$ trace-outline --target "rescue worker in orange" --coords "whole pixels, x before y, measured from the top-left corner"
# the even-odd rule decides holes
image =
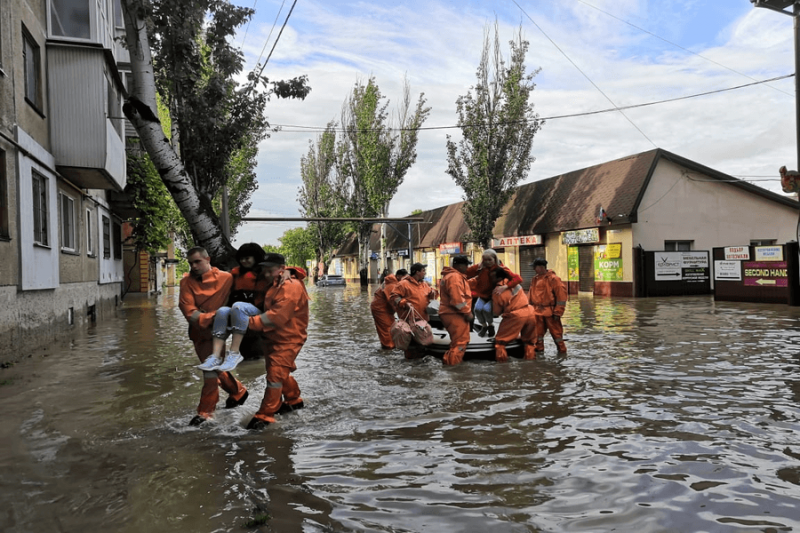
[[[457,365],[461,363],[470,340],[470,325],[473,319],[471,290],[466,276],[466,272],[471,262],[467,256],[459,255],[453,258],[451,267],[445,267],[442,272],[442,279],[439,285],[440,293],[440,300],[439,315],[450,337],[450,346],[443,358],[443,364],[448,365]]]
[[[296,368],[295,360],[306,340],[309,317],[308,295],[304,283],[297,278],[300,273],[296,271],[294,276],[288,277],[283,274],[287,271],[284,257],[277,253],[268,253],[261,267],[261,272],[268,285],[264,301],[265,313],[250,318],[249,329],[259,332],[267,333],[264,343],[267,387],[260,407],[247,426],[247,429],[259,430],[276,421],[273,415],[287,413],[304,407],[298,384],[291,374]]]
[[[191,272],[180,281],[179,307],[189,323],[189,335],[201,363],[211,356],[213,343],[212,326],[216,311],[227,303],[233,283],[232,275],[211,266],[209,256],[206,250],[200,247],[195,247],[186,252]],[[196,416],[190,421],[190,425],[196,426],[213,417],[219,397],[219,387],[229,394],[224,408],[234,408],[243,404],[248,396],[248,390],[229,372],[212,371],[203,371],[204,381]]]
[[[497,362],[504,362],[508,360],[506,346],[519,337],[524,346],[524,359],[536,359],[534,344],[536,324],[533,308],[529,304],[528,298],[522,287],[518,285],[512,289],[492,294],[494,316],[502,317],[494,342]],[[510,276],[504,269],[493,269],[490,274],[491,279],[498,285],[508,283]]]
[[[395,321],[395,310],[389,299],[391,292],[396,284],[404,278],[408,276],[408,272],[404,269],[398,269],[395,274],[389,274],[385,276],[380,286],[375,292],[370,307],[380,341],[382,349],[387,350],[395,348],[390,332],[390,330]]]
[[[390,301],[397,311],[399,318],[405,319],[408,312],[413,308],[427,321],[429,317],[427,313],[427,304],[437,297],[434,290],[424,279],[426,272],[426,266],[421,263],[414,263],[410,268],[410,275],[395,285],[390,295]],[[424,356],[424,347],[412,339],[411,343],[404,353],[406,359],[417,359]]]
[[[481,263],[470,266],[466,273],[467,278],[475,278],[474,285],[474,291],[477,296],[474,312],[475,316],[481,327],[479,337],[494,337],[496,332],[493,323],[492,292],[503,292],[522,284],[522,278],[500,263],[495,250],[489,249],[483,251]],[[497,267],[505,270],[512,275],[507,285],[494,285],[488,274]]]
[[[535,350],[537,355],[544,355],[544,334],[549,330],[557,347],[558,354],[566,355],[567,349],[563,339],[563,327],[561,319],[565,311],[567,297],[567,291],[559,277],[551,270],[547,270],[547,261],[543,258],[536,258],[531,265],[535,270],[536,274],[532,280],[529,291],[529,300],[534,310],[536,321],[536,339]]]

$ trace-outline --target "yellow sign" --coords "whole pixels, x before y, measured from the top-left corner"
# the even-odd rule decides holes
[[[621,255],[621,243],[615,243],[613,244],[609,244],[606,246],[605,255],[606,258],[611,259],[619,258]]]

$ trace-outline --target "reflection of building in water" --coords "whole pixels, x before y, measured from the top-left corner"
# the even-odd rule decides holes
[[[716,247],[782,244],[794,239],[799,203],[795,200],[763,189],[661,149],[656,149],[520,186],[495,224],[492,246],[504,264],[524,278],[526,289],[533,275],[532,260],[542,256],[568,286],[570,294],[585,293],[608,296],[632,296],[709,293],[714,286],[711,250]],[[462,202],[420,213],[425,222],[414,226],[413,237],[414,257],[409,261],[436,265],[428,274],[436,282],[442,267],[450,265],[451,251],[457,249],[479,261],[482,249],[462,240],[469,231],[461,213]],[[336,256],[344,261],[346,276],[351,277],[357,263],[358,243],[353,236],[338,249]],[[390,255],[408,247],[407,239],[396,232],[389,232],[386,247]],[[369,244],[372,251],[381,249],[377,224]],[[375,282],[377,269],[373,268],[369,277]]]
[[[637,308],[639,301],[631,299],[619,299],[609,300],[580,296],[572,299],[562,319],[565,329],[565,338],[569,340],[570,335],[585,329],[599,331],[615,331],[620,332],[636,328],[638,315]]]

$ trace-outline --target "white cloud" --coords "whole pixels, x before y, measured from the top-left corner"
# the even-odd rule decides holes
[[[504,47],[520,23],[530,44],[528,68],[542,68],[533,97],[537,112],[544,117],[605,109],[613,106],[593,85],[592,81],[618,106],[668,99],[750,83],[749,77],[763,79],[793,72],[792,19],[767,10],[727,5],[707,12],[708,4],[683,0],[593,0],[588,3],[693,51],[679,49],[588,6],[586,2],[518,2],[590,79],[591,83],[512,3],[419,1],[397,3],[299,2],[264,73],[272,80],[308,74],[313,91],[305,101],[272,100],[267,111],[271,123],[320,127],[339,118],[341,106],[357,80],[373,75],[384,94],[394,103],[400,99],[403,75],[408,74],[414,96],[424,91],[432,112],[425,126],[448,126],[456,123],[455,100],[473,85],[486,25],[498,18]],[[763,85],[626,111],[626,115],[658,146],[729,174],[775,176],[775,180],[758,184],[779,192],[778,167],[796,168],[794,80],[771,83],[783,93]],[[536,136],[532,153],[536,158],[527,181],[544,178],[654,148],[618,111],[599,115],[549,120]],[[258,169],[260,187],[254,198],[252,216],[261,211],[283,216],[299,216],[296,200],[300,180],[299,161],[318,132],[299,132],[289,127],[262,143]],[[458,130],[433,130],[421,132],[417,159],[392,203],[390,215],[403,217],[415,209],[429,209],[461,200],[461,192],[446,173],[445,134],[458,135]],[[265,41],[280,3],[263,1],[247,36],[248,64],[253,64]],[[262,224],[241,230],[237,241],[252,240],[275,243],[284,230],[300,224]],[[273,33],[273,40],[285,16],[286,6]]]

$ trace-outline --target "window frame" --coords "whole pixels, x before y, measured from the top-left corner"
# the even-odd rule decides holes
[[[77,239],[78,232],[77,229],[77,219],[76,214],[78,202],[75,198],[59,190],[59,205],[61,213],[61,229],[60,233],[61,239],[61,251],[75,254],[79,251]],[[69,208],[65,205],[65,201],[69,203]]]
[[[104,215],[101,215],[102,233],[102,250],[104,259],[110,259],[112,251],[111,250],[111,222],[110,218]]]
[[[664,243],[664,251],[672,252],[689,251],[693,250],[694,241],[690,240],[665,240]],[[682,245],[687,247],[683,248],[682,249]]]
[[[32,205],[34,223],[33,226],[33,244],[44,247],[50,247],[48,220],[48,178],[32,168],[31,180]]]
[[[750,246],[772,246],[777,244],[777,239],[751,239],[750,242]]]
[[[6,152],[0,148],[0,241],[6,240],[10,240],[9,211],[10,202],[8,196],[7,166]]]
[[[86,216],[85,222],[86,226],[87,252],[87,256],[91,257],[95,257],[93,233],[93,230],[95,226],[93,223],[92,210],[90,207],[85,210]]]
[[[22,25],[23,53],[23,70],[25,101],[41,115],[43,115],[43,89],[41,61],[41,48],[33,36],[24,25]],[[30,69],[33,69],[33,76],[30,76]],[[30,87],[31,82],[35,83],[35,87]]]

